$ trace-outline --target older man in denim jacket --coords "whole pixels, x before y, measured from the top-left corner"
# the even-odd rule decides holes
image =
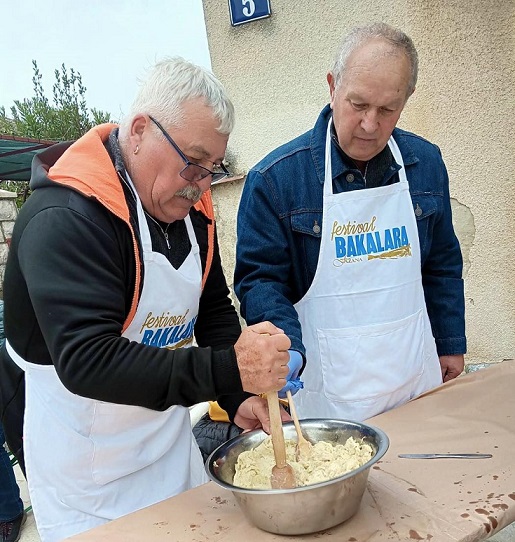
[[[322,111],[313,129],[271,152],[248,173],[239,208],[235,290],[241,304],[241,312],[248,324],[269,320],[284,330],[291,340],[291,349],[303,355],[306,363],[302,378],[304,385],[296,400],[301,417],[336,417],[362,420],[401,404],[462,373],[466,348],[461,250],[452,225],[448,175],[439,148],[423,138],[395,127],[409,96],[415,89],[418,67],[417,52],[410,38],[401,31],[381,23],[354,29],[343,42],[332,71],[327,76],[332,101]]]

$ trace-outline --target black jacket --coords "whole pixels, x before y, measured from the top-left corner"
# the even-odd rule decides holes
[[[139,257],[139,236],[129,192],[124,191],[111,133],[113,125],[95,128],[75,144],[59,144],[38,155],[34,161],[31,185],[33,192],[20,211],[13,233],[4,279],[5,334],[13,349],[27,361],[38,364],[53,364],[64,385],[75,394],[108,402],[141,406],[156,410],[164,410],[175,404],[189,406],[201,401],[218,399],[223,406],[225,394],[230,404],[243,392],[233,346],[241,331],[238,316],[231,302],[221,263],[216,234],[208,234],[214,220],[202,210],[193,208],[190,215],[198,242],[205,277],[194,335],[199,347],[171,350],[137,344],[121,337],[123,330],[135,309],[144,278],[144,270]],[[23,380],[3,347],[0,359],[0,406],[8,440],[18,439],[10,423],[23,409]],[[154,250],[161,250],[163,243],[153,238]]]

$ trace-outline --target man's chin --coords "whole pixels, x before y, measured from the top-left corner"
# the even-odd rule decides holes
[[[178,206],[176,207],[179,209],[185,209],[186,214],[189,213],[190,209],[198,202],[200,198],[198,199],[192,199],[181,197],[179,197],[180,202]]]
[[[181,220],[185,219],[188,215],[190,211],[193,204],[186,208],[183,207],[174,209],[174,211],[170,214],[172,215],[174,220]]]
[[[171,208],[166,209],[166,208],[161,207],[161,211],[158,216],[154,217],[162,222],[167,223],[171,223],[178,220],[182,220],[188,216],[190,210],[193,205],[186,206],[184,205],[178,206],[176,205]]]
[[[198,201],[197,199],[192,200],[183,196],[175,195],[173,199],[168,201],[168,205],[161,205],[160,208],[162,216],[161,220],[165,222],[172,222],[176,220],[183,220],[189,213],[191,209]]]
[[[363,161],[367,161],[373,158],[383,150],[384,146],[381,149],[381,147],[377,140],[363,140],[359,139],[354,142],[353,147],[348,154],[355,160]]]

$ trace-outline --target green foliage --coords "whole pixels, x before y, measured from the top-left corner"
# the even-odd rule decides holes
[[[15,127],[14,121],[6,116],[5,107],[0,105],[0,134],[7,134],[14,135]]]
[[[23,204],[26,200],[30,192],[29,187],[29,181],[22,181],[2,180],[0,183],[0,188],[17,194],[16,202],[16,206],[20,209]]]
[[[45,94],[42,85],[42,75],[35,60],[33,60],[33,80],[34,95],[31,99],[16,100],[10,109],[11,117],[7,117],[5,107],[0,107],[0,133],[8,134],[22,137],[63,141],[77,139],[95,125],[111,121],[110,114],[99,110],[87,108],[85,98],[86,88],[83,84],[81,74],[72,68],[68,70],[63,63],[60,70],[54,70],[55,81],[53,88],[53,99],[52,104]]]
[[[49,140],[64,141],[77,139],[95,125],[112,121],[109,113],[94,109],[87,109],[85,97],[86,88],[83,84],[81,74],[73,69],[68,70],[63,63],[61,69],[54,71],[55,81],[53,88],[53,99],[52,104],[45,94],[42,83],[42,75],[35,60],[33,60],[33,80],[34,95],[31,99],[15,100],[8,117],[4,106],[0,106],[0,134],[4,134],[22,137]],[[16,202],[19,208],[26,199],[29,193],[28,183],[23,181],[3,181],[0,187],[18,193]]]

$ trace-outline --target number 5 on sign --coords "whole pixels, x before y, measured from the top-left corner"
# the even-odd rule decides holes
[[[231,26],[235,26],[252,21],[265,18],[271,15],[270,0],[229,0],[229,6],[231,22]]]

